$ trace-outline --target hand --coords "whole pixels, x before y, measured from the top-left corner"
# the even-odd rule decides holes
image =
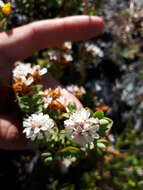
[[[52,19],[36,22],[31,23],[29,24],[0,34],[0,89],[0,148],[3,149],[14,150],[18,150],[32,148],[32,146],[24,137],[21,131],[21,123],[19,122],[18,107],[14,103],[12,98],[12,92],[10,87],[11,79],[11,72],[13,68],[13,64],[14,62],[28,57],[32,55],[35,51],[52,46],[63,43],[65,41],[74,41],[85,40],[96,36],[102,32],[104,27],[104,23],[102,19],[98,17],[92,16],[75,16],[71,17]],[[59,85],[52,77],[48,75],[47,77],[44,77],[44,84],[48,87],[55,87]],[[76,103],[78,107],[82,106],[78,100],[72,95],[70,93],[66,94],[67,101]]]

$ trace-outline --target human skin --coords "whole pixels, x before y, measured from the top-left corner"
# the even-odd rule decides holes
[[[98,35],[103,32],[104,26],[104,22],[102,18],[94,16],[74,16],[62,18],[50,19],[31,23],[24,26],[13,29],[6,32],[0,33],[0,149],[14,150],[18,150],[29,149],[34,148],[33,144],[26,139],[22,133],[19,110],[14,102],[14,98],[11,87],[10,87],[12,79],[11,80],[11,75],[14,63],[19,60],[22,60],[30,56],[35,52],[45,48],[60,44],[66,41],[76,41],[85,40],[89,39]],[[60,85],[50,74],[46,74],[42,79],[44,86],[54,88]],[[77,107],[82,107],[81,103],[72,95],[70,93],[66,94],[61,94],[65,97],[67,102],[75,102],[77,105]]]

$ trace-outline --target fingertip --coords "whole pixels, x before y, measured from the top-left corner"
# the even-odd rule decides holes
[[[100,34],[102,34],[104,30],[105,25],[105,21],[104,21],[103,17],[95,16],[89,16],[89,20],[91,27],[91,29],[94,35],[97,36]]]

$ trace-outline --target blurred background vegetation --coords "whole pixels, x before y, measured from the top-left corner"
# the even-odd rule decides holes
[[[37,52],[31,57],[23,61],[46,65],[51,73],[65,86],[72,84],[83,86],[87,93],[81,98],[82,104],[95,110],[104,110],[108,116],[113,119],[114,123],[111,134],[108,138],[109,142],[105,150],[94,151],[85,159],[81,159],[78,164],[71,164],[66,171],[61,170],[61,162],[53,163],[49,160],[44,164],[39,157],[40,152],[24,151],[18,152],[0,151],[0,175],[1,187],[22,190],[28,189],[29,190],[143,190],[143,135],[142,131],[143,127],[143,49],[142,41],[143,35],[143,8],[141,5],[131,10],[130,5],[130,1],[118,0],[37,0],[11,0],[12,8],[11,14],[7,16],[0,14],[0,29],[3,31],[37,20],[81,14],[96,15],[103,16],[106,22],[106,27],[104,33],[98,37],[91,39],[87,42],[72,43],[71,49],[67,50],[62,47],[55,47]],[[53,51],[57,54],[70,56],[70,60],[65,59],[60,59],[53,60],[50,56]],[[88,51],[86,43],[94,45],[99,51],[94,55],[92,51]]]

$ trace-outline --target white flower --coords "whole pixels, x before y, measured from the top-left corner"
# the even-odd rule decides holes
[[[40,76],[44,75],[47,71],[47,69],[45,68],[41,69],[39,65],[36,65],[32,67],[30,63],[25,64],[21,63],[18,63],[14,70],[13,71],[13,78],[15,82],[18,80],[20,80],[27,86],[31,85],[33,83],[34,79],[35,78],[33,76],[35,72],[38,72]]]
[[[47,107],[48,109],[48,107],[53,100],[53,99],[49,94],[47,97],[43,97],[44,105],[45,110]]]
[[[79,87],[76,85],[75,85],[71,84],[73,85],[68,85],[66,88],[69,92],[74,93],[75,93],[80,90],[83,94],[85,94],[85,90],[84,87]]]
[[[78,91],[78,89],[79,89],[77,85],[68,85],[66,88],[68,91],[72,93]]]
[[[0,8],[3,8],[5,4],[4,3],[2,0],[0,0]]]
[[[71,54],[63,53],[62,55],[63,59],[67,62],[69,62],[73,61],[73,58]]]
[[[54,121],[50,118],[48,114],[39,113],[37,114],[33,114],[26,119],[23,123],[23,127],[25,128],[23,131],[23,133],[25,133],[27,138],[30,138],[31,140],[35,140],[36,137],[41,137],[42,134],[39,132],[46,132],[46,134],[50,135],[51,131],[52,132],[54,125]]]
[[[41,76],[47,73],[47,69],[45,68],[43,68],[41,69],[40,65],[35,65],[32,67],[33,73],[34,74],[36,72],[38,72],[40,76]]]
[[[59,60],[59,58],[60,56],[58,51],[54,50],[49,50],[48,53],[49,58],[51,61],[55,61]]]
[[[102,58],[104,55],[103,51],[97,46],[94,44],[85,43],[85,47],[87,52],[93,54],[91,55],[96,57],[97,56]]]
[[[86,93],[85,88],[81,86],[82,87],[80,87],[76,85],[70,84],[72,85],[68,85],[66,88],[66,90],[70,92],[71,93],[76,96],[80,95],[84,95]]]
[[[67,42],[63,42],[65,43],[63,44],[65,48],[66,49],[71,50],[72,46],[72,43],[68,41]]]
[[[59,51],[55,50],[49,50],[48,52],[49,60],[51,61],[64,62],[62,61],[66,62],[70,62],[73,61],[73,58],[71,54],[69,53],[63,53]]]
[[[98,133],[97,132],[99,128],[99,119],[97,118],[90,117],[90,111],[83,108],[78,110],[71,115],[69,119],[64,121],[65,129],[67,133],[67,134],[71,139],[72,141],[77,143],[83,146],[86,144],[90,143],[94,141],[94,139],[98,139],[99,137]]]
[[[66,105],[67,102],[66,99],[62,96],[59,97],[55,100],[60,103],[62,105]]]
[[[71,165],[72,163],[76,161],[76,158],[74,157],[67,157],[69,158],[64,158],[61,162],[61,169],[63,173],[66,173]]]
[[[17,65],[13,71],[13,78],[16,82],[17,79],[20,79],[25,83],[27,79],[26,78],[28,74],[32,74],[32,71],[31,64],[23,64],[21,63]]]

